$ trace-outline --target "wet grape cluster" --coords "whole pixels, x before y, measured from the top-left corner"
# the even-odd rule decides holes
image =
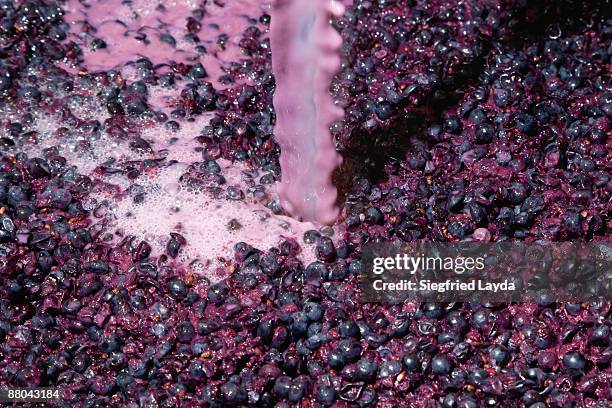
[[[228,65],[221,90],[208,81],[207,67],[177,62],[161,75],[153,62],[141,57],[132,64],[142,79],[128,82],[116,71],[70,74],[57,61],[79,63],[81,50],[67,35],[60,4],[40,0],[0,1],[0,107],[18,119],[0,120],[0,386],[60,387],[63,399],[55,406],[108,407],[292,407],[606,407],[612,402],[612,315],[610,300],[585,303],[405,303],[398,305],[367,304],[360,300],[361,249],[367,242],[550,240],[609,241],[612,90],[609,82],[612,24],[602,2],[558,1],[484,1],[356,0],[335,23],[344,40],[342,69],[330,90],[346,110],[345,118],[332,129],[353,178],[341,185],[345,198],[338,227],[343,236],[332,239],[329,228],[307,232],[300,242],[287,238],[275,248],[257,248],[257,242],[235,244],[234,259],[224,261],[229,278],[213,284],[176,257],[188,240],[173,233],[163,255],[153,257],[149,243],[127,236],[115,243],[90,221],[103,208],[90,208],[88,196],[102,185],[95,175],[121,173],[131,180],[164,164],[163,157],[99,165],[92,175],[83,175],[53,146],[30,158],[21,149],[36,144],[40,135],[30,127],[37,111],[53,113],[59,120],[53,138],[77,141],[76,148],[84,151],[101,130],[136,152],[156,154],[139,133],[153,122],[175,131],[187,119],[210,113],[213,117],[197,138],[203,158],[184,175],[187,182],[221,184],[217,159],[226,158],[266,171],[268,184],[280,178],[272,101],[274,87],[267,30],[271,17],[264,13],[242,34],[243,59]],[[148,86],[182,87],[168,115],[148,103]],[[75,102],[94,101],[111,116],[104,122],[80,118],[71,109]],[[313,247],[318,260],[305,266],[297,256],[307,246]],[[196,34],[206,13],[196,13],[186,31]],[[273,211],[282,212],[277,202],[269,203]]]

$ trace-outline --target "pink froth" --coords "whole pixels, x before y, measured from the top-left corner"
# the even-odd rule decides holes
[[[195,189],[179,181],[187,166],[183,163],[177,163],[151,175],[144,175],[135,182],[144,187],[147,193],[143,202],[135,203],[128,197],[118,200],[113,200],[109,214],[113,220],[108,226],[109,231],[117,231],[148,241],[154,249],[154,256],[164,252],[170,233],[179,233],[186,238],[188,245],[181,251],[180,258],[185,261],[199,261],[205,265],[220,258],[233,259],[233,246],[238,242],[247,242],[262,250],[267,250],[280,244],[284,237],[299,238],[306,230],[314,228],[312,224],[298,222],[288,217],[274,215],[261,203],[249,197],[239,201],[233,201],[223,197],[213,197],[204,190]],[[227,162],[220,162],[230,185],[244,188],[245,183],[239,176],[237,167]],[[307,249],[300,257],[306,262],[314,260],[314,254]],[[105,197],[101,194],[98,198],[101,202]]]
[[[121,0],[69,0],[65,6],[65,21],[70,24],[73,37],[82,46],[84,59],[82,67],[91,72],[119,68],[128,62],[143,57],[149,58],[154,64],[167,64],[173,62],[192,63],[201,62],[208,72],[210,79],[214,82],[225,73],[223,67],[231,61],[238,61],[242,56],[238,43],[241,33],[249,24],[249,18],[257,18],[266,7],[264,2],[241,0],[206,2],[195,0],[159,0],[155,1],[139,0],[128,2]],[[195,44],[184,39],[189,18],[194,19],[195,10],[203,10],[203,18],[196,21],[200,28],[195,34],[208,52],[204,54],[198,52]],[[101,49],[92,49],[91,42],[95,37],[104,40],[108,47]],[[160,39],[161,34],[170,34],[176,41],[175,47]],[[217,44],[217,37],[222,34],[228,35],[228,39],[224,45]]]

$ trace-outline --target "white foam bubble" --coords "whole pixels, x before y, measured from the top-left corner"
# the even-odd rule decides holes
[[[143,154],[130,150],[126,142],[117,140],[106,133],[102,127],[96,131],[86,134],[80,134],[70,129],[58,133],[58,130],[66,126],[58,116],[38,111],[33,114],[35,120],[27,129],[37,132],[36,143],[25,144],[20,148],[30,156],[42,156],[44,150],[53,147],[57,148],[59,155],[65,157],[69,166],[76,166],[80,173],[89,175],[101,164],[110,160],[122,161],[144,159]],[[99,108],[101,102],[91,101],[88,103],[70,103],[69,106],[73,115],[80,120],[97,120],[101,125],[109,116],[108,112]],[[120,179],[113,177],[117,183]]]

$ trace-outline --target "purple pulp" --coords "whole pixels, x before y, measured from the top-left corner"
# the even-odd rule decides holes
[[[600,407],[611,405],[612,315],[609,300],[580,303],[441,303],[365,304],[360,299],[361,250],[367,242],[544,240],[610,242],[612,91],[609,78],[612,26],[602,2],[556,1],[355,1],[332,23],[342,38],[340,70],[331,83],[331,96],[346,114],[331,124],[331,134],[343,161],[335,187],[342,192],[339,218],[332,227],[319,228],[284,217],[274,187],[285,175],[281,160],[282,142],[273,136],[278,120],[273,104],[276,83],[269,37],[271,8],[247,1],[19,2],[0,0],[0,351],[0,387],[60,387],[63,399],[48,405],[63,407],[231,407]],[[118,18],[103,21],[110,11]]]

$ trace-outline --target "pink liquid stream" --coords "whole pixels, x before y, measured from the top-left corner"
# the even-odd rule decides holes
[[[332,181],[332,173],[342,162],[342,158],[336,151],[330,131],[331,124],[343,117],[343,110],[335,104],[329,92],[331,81],[340,68],[340,59],[338,52],[342,44],[342,39],[329,22],[331,17],[341,15],[345,8],[339,3],[332,0],[277,0],[273,6],[271,25],[271,36],[272,62],[276,83],[274,102],[276,113],[275,137],[281,148],[280,159],[282,177],[278,190],[282,205],[286,211],[299,219],[322,224],[331,224],[337,219],[339,210],[336,205],[337,190]]]

